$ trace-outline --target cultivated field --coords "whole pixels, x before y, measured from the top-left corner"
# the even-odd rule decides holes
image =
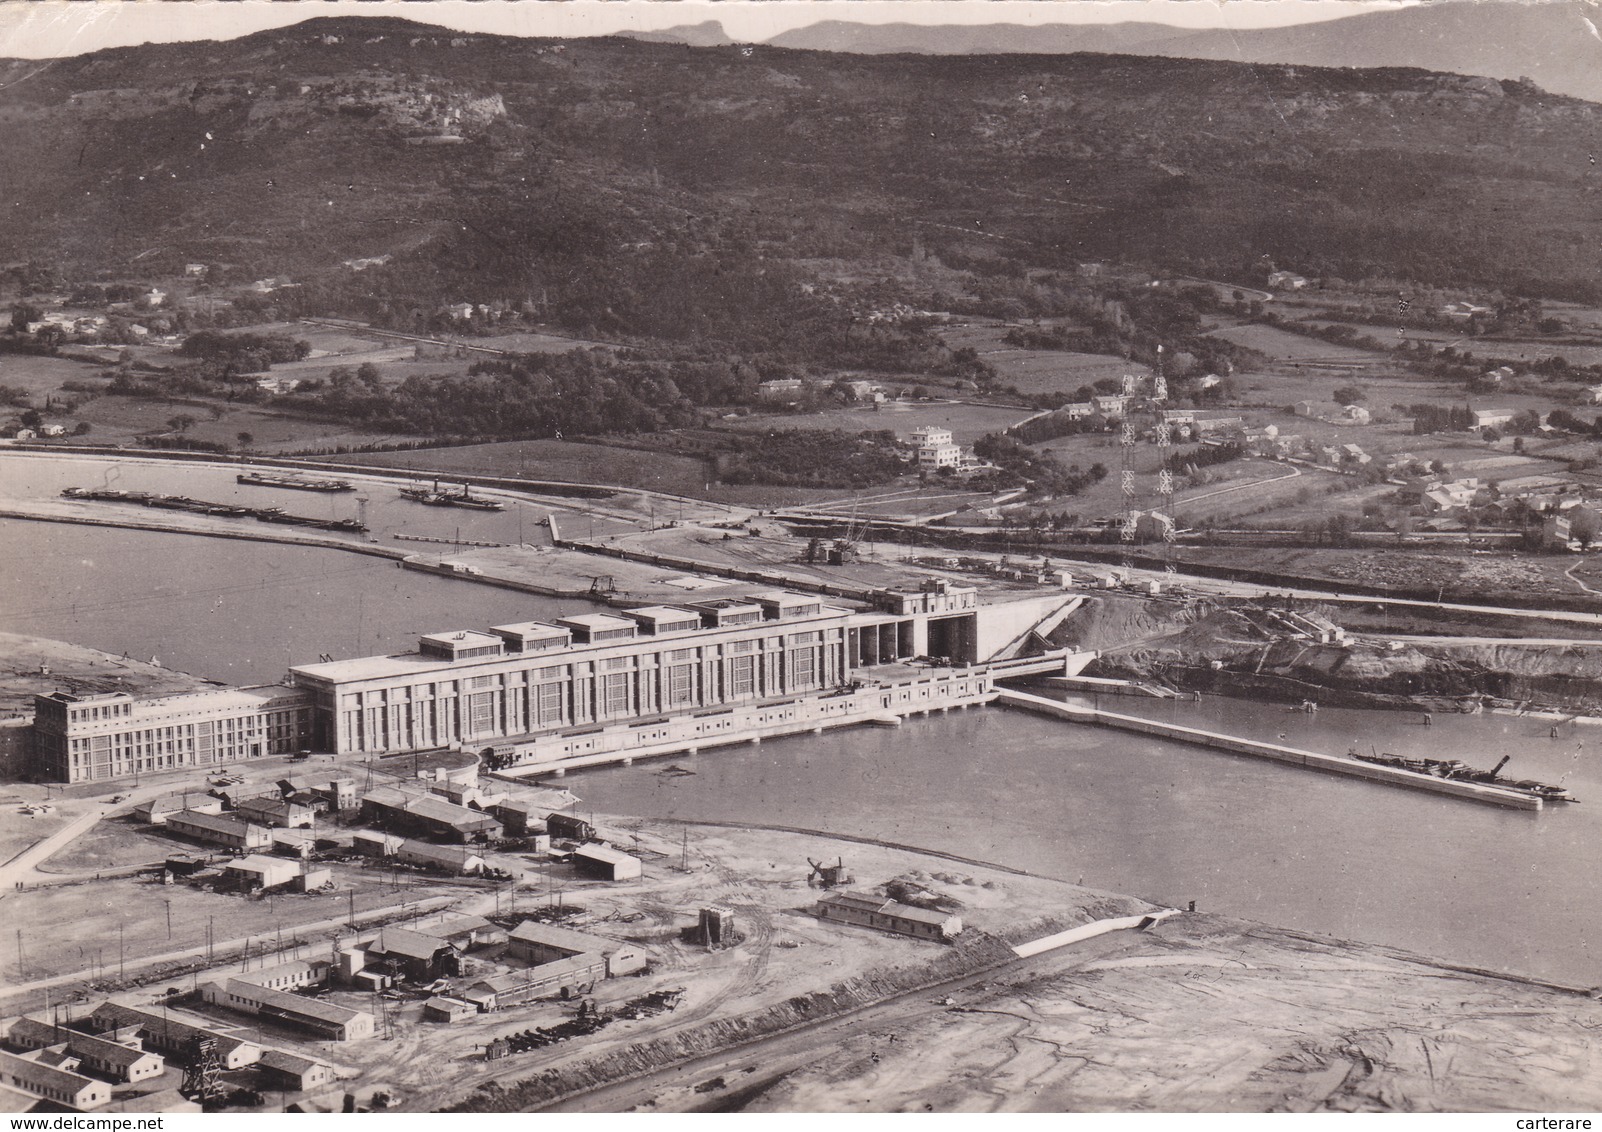
[[[567,482],[597,483],[683,494],[703,495],[707,479],[706,463],[697,459],[605,445],[556,440],[528,440],[387,453],[356,454],[346,458],[351,462],[372,466],[466,474],[512,476]]]
[[[1384,354],[1349,346],[1337,345],[1262,324],[1249,323],[1235,326],[1223,326],[1212,331],[1212,336],[1257,350],[1277,361],[1308,365],[1326,362],[1337,365],[1384,365],[1386,360]]]
[[[167,422],[178,415],[193,417],[197,422],[183,435],[190,439],[220,443],[232,450],[239,447],[238,433],[247,431],[252,437],[250,451],[267,454],[313,448],[403,442],[417,439],[409,436],[368,432],[336,421],[317,421],[254,407],[230,406],[225,402],[202,403],[110,396],[85,401],[71,419],[89,422],[92,430],[86,441],[93,444],[134,444],[140,436],[178,435]]]
[[[874,430],[890,430],[903,439],[910,439],[913,430],[925,427],[945,428],[951,430],[957,443],[969,445],[987,433],[998,433],[1031,415],[1031,411],[951,401],[930,402],[887,402],[875,408],[821,410],[809,413],[752,415],[725,422],[725,427],[754,431],[801,429],[836,429],[851,433]]]
[[[1507,339],[1469,335],[1463,331],[1407,328],[1404,339],[1409,342],[1426,341],[1439,348],[1450,346],[1461,352],[1467,352],[1479,359],[1512,359],[1530,363],[1554,356],[1562,356],[1572,365],[1592,365],[1602,362],[1602,344],[1578,344],[1562,339]],[[1395,327],[1358,324],[1355,328],[1359,334],[1370,335],[1385,341],[1401,340]]]
[[[70,399],[82,399],[83,394],[62,393],[61,387],[64,382],[95,382],[102,370],[95,365],[58,358],[6,353],[0,355],[0,385],[22,390],[29,394],[34,405],[43,406],[46,396],[64,396]],[[0,409],[0,413],[22,411],[20,407],[13,409]]]
[[[977,351],[981,359],[996,369],[1001,384],[1012,386],[1025,396],[1057,392],[1070,393],[1079,387],[1103,379],[1121,380],[1125,374],[1148,376],[1151,370],[1143,364],[1112,356],[1065,351],[1021,349],[1003,342],[1009,328],[1003,324],[984,323],[945,328],[938,335],[951,348],[971,347]]]

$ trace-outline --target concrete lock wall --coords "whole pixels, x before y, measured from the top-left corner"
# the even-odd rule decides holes
[[[976,657],[979,662],[1010,658],[1026,642],[1029,634],[1078,599],[1058,592],[981,608],[976,613]],[[1056,626],[1046,625],[1046,632]]]

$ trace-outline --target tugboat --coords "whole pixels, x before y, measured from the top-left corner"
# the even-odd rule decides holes
[[[505,510],[505,504],[494,500],[471,496],[468,485],[463,483],[460,493],[441,491],[437,479],[432,489],[419,487],[402,487],[399,493],[404,497],[426,505],[444,507],[454,507],[497,512]]]
[[[1459,760],[1411,759],[1387,752],[1364,755],[1353,748],[1348,753],[1348,757],[1372,764],[1448,780],[1478,783],[1529,795],[1547,801],[1578,802],[1577,798],[1565,787],[1528,780],[1513,780],[1501,777],[1500,773],[1513,756],[1505,754],[1491,771],[1478,770]]]
[[[347,481],[336,479],[317,479],[286,475],[273,475],[265,473],[244,473],[236,476],[236,481],[241,484],[264,486],[329,493],[355,491],[355,486]]]

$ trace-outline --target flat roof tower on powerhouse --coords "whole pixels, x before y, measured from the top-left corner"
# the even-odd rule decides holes
[[[389,753],[461,744],[470,747],[544,733],[742,705],[846,687],[859,669],[931,652],[932,639],[962,660],[978,659],[957,650],[978,640],[970,624],[980,613],[974,590],[948,589],[937,604],[928,594],[902,595],[927,608],[904,614],[854,611],[827,605],[818,596],[770,591],[743,598],[640,608],[495,627],[488,632],[461,631],[423,636],[417,653],[297,666],[291,670],[294,683],[311,694],[314,745],[338,752]]]
[[[291,667],[288,684],[141,699],[126,694],[76,695],[60,692],[36,697],[35,765],[40,775],[58,781],[107,780],[180,767],[213,765],[310,747],[336,753],[394,754],[442,747],[487,748],[513,740],[772,702],[848,688],[867,670],[913,656],[934,655],[962,664],[990,661],[1000,645],[1026,634],[1040,614],[1011,605],[981,608],[974,589],[933,582],[917,593],[883,593],[877,610],[857,611],[828,605],[818,596],[774,591],[744,597],[640,608],[422,636],[416,652]]]

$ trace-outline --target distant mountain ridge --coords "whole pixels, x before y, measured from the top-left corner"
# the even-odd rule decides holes
[[[1030,312],[1029,266],[1071,271],[1103,261],[1224,279],[1245,279],[1265,257],[1302,275],[1488,287],[1551,297],[1602,297],[1602,174],[1585,159],[1602,140],[1602,104],[1549,94],[1527,83],[1396,68],[1354,70],[1105,54],[856,54],[599,38],[534,39],[447,32],[407,21],[328,17],[235,40],[128,47],[54,61],[0,60],[1,264],[60,265],[71,279],[182,271],[203,262],[233,281],[289,276],[300,286],[272,293],[277,314],[345,312],[402,326],[446,302],[509,302],[539,309],[554,323],[605,334],[757,341],[781,322],[803,341],[817,326],[780,316],[802,301],[833,311],[832,279],[877,277],[879,263],[902,262],[972,273],[999,308]],[[346,260],[390,258],[354,274]],[[947,309],[935,289],[918,306]]]
[[[653,31],[626,31],[617,33],[619,37],[649,42],[679,43],[691,46],[728,46],[737,42],[728,35],[720,21],[708,20],[695,24],[679,25]]]
[[[1395,11],[1371,12],[1323,22],[1250,30],[1194,30],[1149,23],[1032,26],[1009,24],[928,26],[907,23],[875,25],[825,21],[778,35],[769,43],[790,48],[866,54],[1055,54],[1093,52],[1288,65],[1373,68],[1402,66],[1501,79],[1527,78],[1551,92],[1602,103],[1602,6],[1577,0],[1520,3],[1497,0],[1448,0]]]

